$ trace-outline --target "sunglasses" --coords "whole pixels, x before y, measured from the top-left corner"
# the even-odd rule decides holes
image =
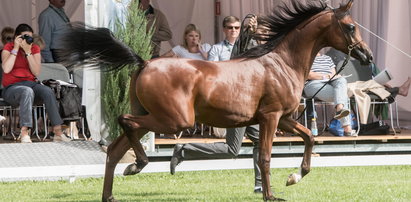
[[[225,26],[225,28],[230,30],[233,29],[237,30],[241,27],[239,26]]]

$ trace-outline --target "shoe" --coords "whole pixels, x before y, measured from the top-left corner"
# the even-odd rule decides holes
[[[32,143],[31,139],[29,135],[23,135],[25,136],[21,136],[20,141],[22,143]]]
[[[257,186],[255,187],[254,188],[254,193],[262,193],[263,191],[262,187]]]
[[[344,117],[349,115],[350,112],[348,111],[350,110],[344,109],[341,110],[336,112],[336,116],[335,114],[334,119],[340,119]]]
[[[72,140],[65,135],[63,134],[61,135],[54,135],[53,142],[69,142]]]
[[[183,160],[183,158],[182,153],[184,144],[176,144],[174,148],[173,155],[170,162],[170,172],[173,176],[175,174],[175,170],[176,166],[180,164]]]
[[[344,136],[355,137],[359,136],[358,135],[356,132],[356,130],[353,130],[349,132],[345,132],[344,130]]]

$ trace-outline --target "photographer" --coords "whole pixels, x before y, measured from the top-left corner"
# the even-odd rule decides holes
[[[36,76],[40,75],[41,67],[41,58],[39,46],[33,44],[33,30],[28,24],[19,24],[16,28],[14,36],[14,41],[6,44],[1,54],[3,71],[2,82],[4,89],[2,93],[4,100],[14,107],[19,107],[20,123],[21,132],[20,135],[20,141],[23,143],[32,143],[29,134],[29,130],[32,126],[32,107],[35,100],[39,99],[45,104],[49,118],[53,127],[54,137],[54,141],[71,141],[62,133],[61,126],[63,122],[58,111],[56,99],[53,93],[49,87],[42,85],[36,81]]]

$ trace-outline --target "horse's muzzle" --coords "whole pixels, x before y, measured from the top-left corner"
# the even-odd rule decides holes
[[[371,51],[367,48],[357,47],[353,49],[353,57],[354,57],[360,61],[362,65],[367,65],[371,64],[373,60],[373,56]]]

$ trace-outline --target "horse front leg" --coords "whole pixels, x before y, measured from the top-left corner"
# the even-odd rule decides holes
[[[280,115],[279,113],[273,113],[261,116],[264,117],[260,121],[260,142],[259,159],[258,164],[261,170],[262,176],[263,192],[263,196],[264,200],[277,201],[283,201],[283,199],[278,198],[274,197],[271,189],[270,180],[270,169],[271,153],[273,141],[274,134],[277,128],[278,123]]]
[[[106,202],[107,201],[111,202],[116,201],[112,195],[113,181],[114,174],[115,168],[118,163],[130,147],[127,137],[123,134],[117,138],[108,146],[107,153],[104,181],[102,199],[102,201]]]
[[[289,176],[286,185],[289,186],[297,183],[306,175],[310,172],[310,169],[312,152],[314,144],[314,138],[311,133],[309,129],[306,128],[302,125],[290,117],[285,117],[287,118],[282,118],[279,123],[279,128],[287,132],[288,132],[299,135],[303,139],[305,146],[304,154],[303,155],[303,159],[300,168],[299,173],[294,173]]]

